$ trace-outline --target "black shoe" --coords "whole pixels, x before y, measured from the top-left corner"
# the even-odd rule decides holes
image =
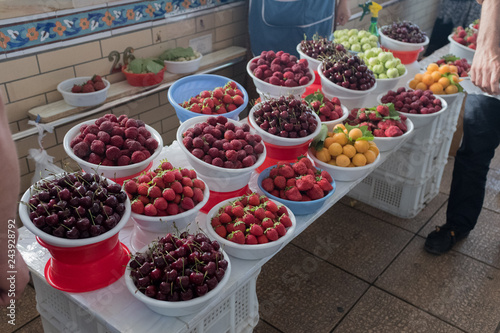
[[[445,224],[440,227],[436,227],[436,230],[430,233],[427,237],[424,247],[426,251],[433,254],[440,255],[445,253],[452,249],[455,244],[469,235],[469,231],[463,232],[458,231],[451,226]]]

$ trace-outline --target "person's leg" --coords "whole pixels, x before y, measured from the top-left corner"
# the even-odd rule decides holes
[[[438,254],[446,252],[451,249],[457,241],[467,236],[470,230],[474,228],[482,208],[485,193],[486,179],[490,163],[496,149],[500,143],[500,100],[480,95],[469,95],[466,102],[463,127],[464,131],[462,143],[456,155],[455,160],[452,182],[448,204],[446,224],[430,234],[427,239],[425,247],[427,251]]]

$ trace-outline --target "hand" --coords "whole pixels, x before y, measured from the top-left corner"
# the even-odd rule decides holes
[[[351,15],[349,4],[347,0],[340,0],[339,5],[338,3],[336,19],[338,25],[343,25],[347,23]]]
[[[499,83],[500,85],[500,47],[493,49],[484,49],[480,52],[475,52],[475,53],[470,73],[472,83],[479,87],[485,92],[491,95],[496,95],[500,94]]]
[[[15,288],[11,289],[11,285],[9,280],[7,280],[12,274],[7,273],[8,271],[12,271],[12,269],[9,269],[6,262],[0,265],[0,307],[8,306],[10,303],[10,299],[20,299],[26,286],[29,281],[29,270],[21,255],[18,250],[16,250],[15,265],[14,271],[16,271],[15,278]]]

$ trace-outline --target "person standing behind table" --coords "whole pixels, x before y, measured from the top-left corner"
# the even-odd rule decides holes
[[[309,39],[316,33],[323,37],[329,37],[332,32],[336,0],[250,0],[249,7],[249,30],[251,49],[254,55],[260,55],[262,51],[274,50],[276,52],[281,50],[288,53],[298,56],[296,49],[297,44],[306,37]],[[348,20],[350,16],[349,0],[339,0],[337,11],[337,24],[344,25]]]
[[[8,123],[4,105],[0,96],[0,153],[2,157],[2,161],[0,164],[0,174],[2,178],[2,185],[0,189],[0,213],[1,211],[0,223],[0,306],[4,307],[11,305],[11,300],[20,298],[29,280],[29,271],[19,251],[15,250],[15,257],[11,256],[9,252],[9,244],[12,244],[12,232],[15,232],[15,240],[17,245],[17,228],[15,228],[16,211],[18,206],[17,200],[20,187],[20,174],[17,154]],[[15,289],[13,289],[11,283],[15,278]],[[15,260],[14,266],[10,266],[14,262],[10,260]],[[9,226],[14,224],[14,228]],[[8,279],[14,276],[14,279]],[[9,320],[8,316],[5,320]]]
[[[477,47],[470,72],[472,83],[489,95],[471,95],[467,96],[464,118],[464,132],[461,145],[456,154],[451,187],[447,210],[446,223],[428,235],[424,246],[427,251],[434,254],[441,254],[450,250],[456,242],[468,236],[469,232],[475,227],[484,201],[487,174],[489,170],[489,165],[500,142],[500,91],[499,87],[500,77],[500,0],[477,0],[482,5],[481,16],[481,26],[478,34]]]

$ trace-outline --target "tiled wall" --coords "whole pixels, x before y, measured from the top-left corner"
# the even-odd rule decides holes
[[[128,46],[134,47],[136,56],[141,57],[155,56],[168,48],[179,46],[187,47],[190,39],[211,34],[214,51],[226,48],[233,45],[245,47],[247,42],[247,8],[245,3],[222,10],[218,10],[195,17],[172,23],[132,32],[108,38],[6,61],[0,61],[0,93],[6,104],[11,130],[15,133],[29,128],[27,113],[29,109],[61,99],[61,95],[57,92],[56,85],[68,77],[110,73],[111,64],[107,58],[110,51],[115,50],[122,52]],[[169,104],[166,90],[91,117],[93,119],[110,112],[117,114],[126,114],[143,120],[161,133],[165,144],[171,143],[175,136],[176,129],[179,123],[173,109]],[[81,120],[56,128],[54,133],[45,135],[43,145],[49,155],[54,157],[55,164],[70,170],[76,170],[76,164],[66,157],[62,144],[65,133],[70,128],[84,120]],[[35,169],[35,162],[27,157],[29,149],[38,147],[37,136],[32,136],[16,141],[21,171],[21,191],[30,186]],[[246,70],[243,62],[215,73],[244,83]],[[105,77],[112,82],[124,80],[123,74],[117,73]]]

